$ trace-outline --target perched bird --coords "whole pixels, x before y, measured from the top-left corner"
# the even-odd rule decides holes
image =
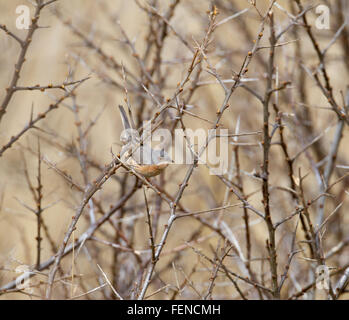
[[[138,132],[135,128],[131,117],[132,127],[123,106],[119,105],[120,113],[124,129],[120,137],[121,142],[124,144],[121,150],[120,155],[121,161],[125,163],[135,170],[138,173],[146,177],[152,177],[161,173],[169,164],[173,162],[164,149],[154,149],[149,145],[142,145]]]

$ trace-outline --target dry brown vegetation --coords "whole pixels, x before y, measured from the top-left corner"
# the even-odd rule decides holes
[[[17,30],[15,9],[22,1],[1,1],[0,6],[0,89],[0,299],[345,299],[349,274],[348,229],[349,162],[346,148],[349,119],[349,51],[348,2],[343,0],[314,2],[305,0],[280,1],[216,0],[148,0],[88,0],[64,1],[37,0],[24,3],[32,10],[29,30]],[[117,107],[120,103],[131,108],[136,126],[140,128],[144,120],[150,120],[154,126],[169,129],[229,129],[228,171],[221,175],[209,175],[212,164],[201,164],[199,160],[207,145],[192,145],[193,164],[172,164],[158,176],[147,179],[119,160],[121,123]],[[330,29],[316,29],[316,8],[320,3],[329,7]]]

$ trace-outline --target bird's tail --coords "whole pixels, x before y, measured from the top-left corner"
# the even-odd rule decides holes
[[[131,128],[128,118],[124,109],[122,105],[119,105],[119,107],[121,118],[124,128],[125,129],[131,129]]]

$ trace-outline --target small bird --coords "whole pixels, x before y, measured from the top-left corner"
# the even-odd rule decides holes
[[[132,115],[130,115],[131,125],[123,106],[119,105],[120,113],[124,129],[121,135],[120,139],[123,144],[120,154],[121,161],[127,164],[137,172],[147,178],[155,176],[159,174],[173,162],[164,149],[154,149],[147,145],[142,145],[138,132],[134,127],[134,124],[132,119]]]

